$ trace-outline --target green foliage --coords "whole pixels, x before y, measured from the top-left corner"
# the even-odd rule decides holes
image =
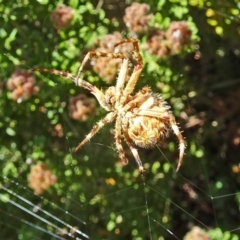
[[[239,88],[240,77],[239,66],[239,7],[235,1],[222,2],[205,0],[177,1],[152,0],[148,1],[153,18],[150,23],[151,27],[166,31],[172,21],[187,21],[192,33],[190,46],[185,47],[180,53],[159,59],[145,49],[148,40],[147,33],[136,35],[127,28],[123,22],[124,10],[132,1],[119,1],[113,2],[78,0],[64,1],[73,11],[73,18],[70,25],[63,29],[54,29],[51,14],[62,1],[11,1],[1,0],[0,5],[0,135],[1,142],[0,155],[1,182],[0,187],[0,239],[54,239],[64,227],[58,222],[58,229],[28,213],[23,208],[30,208],[20,197],[34,204],[30,205],[31,211],[51,222],[51,218],[34,208],[38,206],[64,222],[79,229],[94,239],[149,239],[150,233],[153,239],[172,239],[169,231],[182,240],[190,225],[198,225],[206,230],[212,240],[238,240],[239,231],[229,231],[239,227],[239,209],[240,197],[237,193],[240,181],[239,175],[240,109],[238,105],[240,93]],[[113,125],[107,126],[76,154],[71,154],[71,149],[79,143],[97,121],[106,115],[105,111],[98,106],[94,114],[84,123],[73,119],[69,115],[69,98],[81,93],[91,97],[90,93],[65,79],[45,73],[34,73],[39,91],[27,99],[18,102],[11,98],[11,91],[7,87],[8,80],[16,69],[24,69],[30,72],[35,67],[55,69],[76,73],[86,52],[95,49],[97,40],[115,31],[120,32],[124,38],[131,36],[138,37],[144,59],[144,69],[136,89],[146,85],[151,86],[154,92],[161,93],[172,108],[188,145],[180,173],[174,173],[175,160],[178,156],[178,143],[175,136],[170,136],[161,146],[151,150],[138,149],[146,171],[144,182],[139,174],[134,160],[129,149],[124,144],[124,149],[129,160],[129,165],[122,167],[114,144]],[[42,198],[33,194],[27,182],[31,166],[40,162],[44,162],[57,178],[57,183],[45,191]],[[83,75],[86,80],[103,89],[110,85],[93,71],[90,63],[84,70]],[[185,184],[190,184],[190,191],[184,188]],[[195,198],[189,193],[196,193]]]
[[[230,232],[222,232],[222,230],[218,228],[215,229],[211,230],[210,229],[209,235],[211,240],[216,240],[220,239],[225,240],[239,240],[239,236],[235,234],[231,234]]]

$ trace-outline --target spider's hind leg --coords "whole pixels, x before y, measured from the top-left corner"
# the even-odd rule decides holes
[[[170,121],[171,127],[174,133],[177,137],[179,142],[179,159],[177,163],[176,173],[179,170],[182,164],[183,160],[184,153],[186,146],[185,140],[184,139],[180,131],[178,126],[177,125],[175,118],[172,116],[170,116]]]
[[[145,171],[140,158],[137,150],[135,146],[134,148],[134,144],[133,142],[130,138],[127,132],[125,130],[124,132],[124,136],[125,140],[133,155],[138,166],[139,171],[142,176],[143,176]]]

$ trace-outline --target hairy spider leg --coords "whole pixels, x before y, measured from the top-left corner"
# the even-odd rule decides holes
[[[142,68],[138,68],[137,65],[134,69],[132,74],[124,90],[119,102],[119,105],[124,105],[126,101],[129,96],[133,91],[136,84],[141,74],[142,70]]]
[[[112,112],[109,113],[95,125],[94,125],[92,129],[89,133],[90,134],[87,134],[84,140],[80,143],[79,144],[73,151],[74,153],[76,152],[87,142],[103,127],[107,124],[110,123],[115,120],[116,116],[116,113]]]
[[[175,118],[171,115],[170,118],[170,124],[174,133],[177,137],[179,142],[179,159],[177,165],[176,172],[178,172],[183,160],[184,153],[185,147],[186,149],[186,144],[184,139],[180,131],[178,126],[177,125]]]
[[[126,112],[130,110],[128,109],[134,108],[140,105],[146,101],[149,97],[149,95],[147,91],[146,90],[144,94],[143,91],[143,89],[138,92],[138,93],[134,95],[134,98],[124,105],[124,111]],[[134,113],[137,115],[142,115],[138,113],[140,112],[139,111],[141,110],[139,110]],[[148,90],[148,87],[147,88]]]
[[[35,68],[34,67],[33,71],[46,72],[56,75],[64,77],[71,80],[78,86],[80,86],[90,91],[97,99],[99,103],[105,110],[110,111],[110,110],[106,103],[105,102],[104,94],[95,86],[92,85],[88,82],[79,78],[80,79],[78,79],[70,73],[53,69]]]
[[[141,109],[137,111],[136,114],[136,115],[141,116],[146,116],[159,118],[164,120],[168,120],[170,119],[170,115],[172,114],[168,113],[166,115],[166,110],[161,112],[160,111],[156,111],[149,109],[151,110],[145,109]]]
[[[137,148],[133,147],[135,146],[133,142],[129,136],[127,132],[128,131],[125,131],[123,132],[125,140],[133,155],[138,166],[139,171],[143,177],[144,171],[145,171],[143,166],[142,163],[142,162],[138,153]]]
[[[59,76],[64,77],[71,80],[77,84],[75,85],[81,86],[89,91],[94,93],[96,88],[96,87],[92,85],[88,82],[84,80],[80,79],[79,78],[77,83],[76,81],[76,77],[74,76],[70,73],[58,70],[52,69],[39,68],[35,68],[31,70],[33,71],[46,72]]]
[[[121,140],[122,136],[121,119],[120,117],[117,117],[115,125],[115,141],[117,150],[119,154],[121,160],[123,164],[127,164],[128,162],[128,160],[125,155],[124,150],[122,146],[122,142]]]
[[[128,59],[123,59],[123,62],[118,75],[116,85],[115,92],[116,98],[115,107],[117,107],[117,103],[119,103],[120,99],[123,94],[123,91],[124,85],[126,81],[128,74],[128,63],[129,63]]]
[[[123,92],[123,94],[120,100],[120,101],[115,102],[120,104],[118,105],[122,105],[126,102],[128,95],[129,95],[132,93],[139,78],[141,74],[143,67],[143,59],[140,53],[139,48],[138,42],[137,40],[133,38],[128,38],[130,39],[125,39],[114,45],[114,47],[127,43],[131,43],[133,46],[133,52],[134,56],[137,61],[138,64],[136,65],[130,78]]]
[[[114,47],[116,47],[123,44],[128,43],[132,43],[133,47],[133,52],[134,56],[136,59],[138,63],[138,65],[142,66],[143,64],[143,59],[140,53],[138,41],[137,40],[133,38],[128,38],[130,39],[125,39],[115,44]]]
[[[123,59],[125,58],[123,54],[119,53],[112,53],[112,52],[110,53],[94,51],[89,51],[91,52],[88,52],[84,58],[82,63],[80,67],[79,68],[76,78],[77,79],[79,79],[82,71],[88,60],[92,58],[106,57],[113,58],[118,58]]]

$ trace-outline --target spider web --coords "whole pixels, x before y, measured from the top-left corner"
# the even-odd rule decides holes
[[[47,239],[110,239],[107,231],[112,232],[120,239],[183,239],[183,232],[195,226],[205,229],[206,231],[218,228],[228,232],[223,236],[219,230],[217,239],[234,239],[226,234],[236,233],[235,240],[239,239],[240,231],[239,223],[235,221],[236,225],[232,225],[233,221],[229,221],[229,225],[225,225],[229,218],[239,219],[240,211],[237,201],[231,200],[239,198],[240,192],[236,189],[240,182],[225,182],[217,176],[211,176],[205,162],[210,160],[200,159],[196,164],[196,169],[193,170],[197,180],[193,179],[191,174],[174,172],[174,161],[165,155],[159,147],[158,151],[163,160],[160,164],[151,166],[151,170],[155,175],[150,175],[155,179],[150,179],[148,171],[144,178],[137,176],[135,163],[133,158],[125,168],[129,170],[130,175],[125,175],[120,185],[121,178],[113,179],[111,173],[115,159],[103,165],[109,167],[105,170],[106,174],[99,178],[99,174],[95,174],[98,170],[98,166],[103,160],[96,157],[91,159],[85,158],[80,165],[88,167],[89,161],[94,162],[90,166],[96,165],[96,169],[86,171],[87,180],[80,177],[78,182],[82,182],[80,189],[73,185],[72,194],[63,193],[60,201],[48,196],[36,196],[27,186],[27,182],[25,178],[10,179],[1,174],[1,201],[12,206],[12,212],[6,211],[2,204],[0,210],[2,216],[0,220],[3,236],[9,229],[18,232],[20,237],[23,230],[30,229],[35,235],[24,235],[26,239],[42,239],[42,232]],[[117,156],[109,136],[109,143],[101,143],[101,134],[109,135],[109,127],[105,127],[86,147],[87,151],[95,150],[95,157],[109,148]],[[69,151],[69,159],[72,159],[70,148],[75,147],[66,136],[65,141],[66,151]],[[63,117],[60,121],[64,127],[64,132],[68,131],[67,120]],[[121,227],[129,229],[129,236],[121,235]],[[165,185],[174,186],[172,190],[175,194],[165,191]],[[90,181],[93,189],[84,188],[84,182]],[[148,229],[148,236],[141,236],[141,228]],[[181,216],[182,222],[174,222],[176,216]],[[74,211],[68,212],[69,206],[74,206]],[[175,228],[168,227],[172,220]],[[236,202],[236,205],[229,206],[229,202]],[[76,167],[70,164],[67,168],[72,169]],[[148,159],[142,159],[147,165],[152,163],[146,163]],[[188,166],[185,161],[182,168]],[[228,189],[227,194],[224,190],[227,185]],[[124,224],[131,222],[131,227]],[[132,203],[130,199],[138,199]],[[110,205],[113,202],[121,204]],[[204,212],[200,218],[199,212]],[[41,224],[35,224],[37,219]],[[214,184],[210,179],[215,178]],[[158,172],[162,168],[165,172]],[[19,225],[26,227],[20,229]],[[223,210],[226,205],[227,211]],[[215,220],[211,219],[213,214]],[[233,173],[227,172],[230,176]],[[199,237],[198,239],[208,239]]]

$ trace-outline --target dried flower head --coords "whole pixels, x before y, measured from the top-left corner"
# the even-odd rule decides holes
[[[133,32],[137,33],[141,33],[145,32],[149,30],[149,22],[152,18],[152,15],[149,14],[150,6],[144,3],[142,4],[135,2],[133,2],[131,6],[127,7],[125,10],[125,15],[123,19],[126,24],[127,27]]]
[[[187,45],[191,44],[191,34],[192,34],[191,30],[190,30],[187,22],[185,21],[174,21],[173,23],[172,21],[167,31],[166,32],[166,37],[168,41],[169,48],[171,49],[171,53],[174,54],[178,53]]]
[[[74,15],[73,16],[73,12],[72,8],[69,7],[63,4],[61,4],[52,12],[51,16],[51,20],[55,28],[60,30],[65,28],[69,26],[70,25]]]
[[[77,120],[86,121],[93,113],[94,115],[96,104],[96,100],[93,98],[89,98],[85,95],[83,94],[79,94],[81,95],[75,96],[70,98],[69,113],[72,118]]]
[[[20,102],[29,98],[33,95],[37,93],[39,91],[39,87],[37,86],[35,86],[35,78],[33,74],[28,72],[29,71],[18,69],[20,70],[16,70],[8,80],[7,84],[7,88],[12,91],[12,98],[17,101]]]
[[[168,41],[167,43],[165,32],[161,30],[153,30],[148,36],[147,41],[147,45],[146,50],[150,53],[157,56],[158,59],[163,58],[170,55],[170,50],[168,46]]]
[[[33,165],[31,168],[30,175],[29,173],[28,180],[28,186],[32,189],[33,189],[35,194],[39,195],[41,194],[52,185],[54,185],[55,184],[57,180],[56,176],[52,174],[51,170],[49,170],[47,166],[43,163],[38,163],[37,165]]]

